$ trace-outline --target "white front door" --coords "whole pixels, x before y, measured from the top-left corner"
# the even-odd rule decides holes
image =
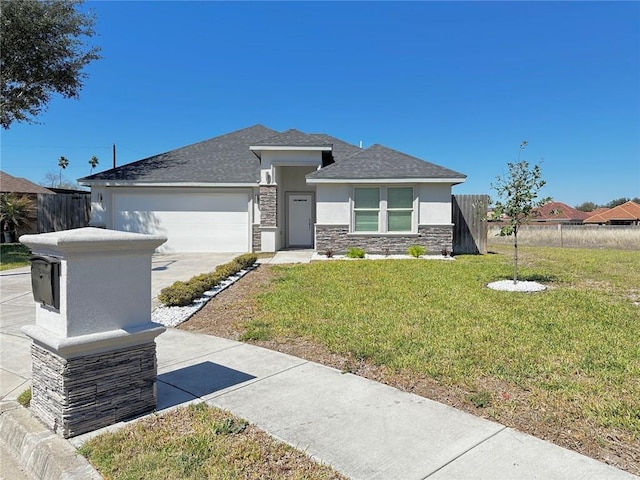
[[[313,247],[313,224],[312,220],[313,204],[313,198],[312,194],[288,194],[288,240],[287,245],[290,247]]]

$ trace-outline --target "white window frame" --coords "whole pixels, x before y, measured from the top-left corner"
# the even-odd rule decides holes
[[[351,220],[350,233],[361,235],[378,235],[382,234],[389,235],[398,235],[417,234],[418,230],[418,212],[419,200],[416,193],[418,188],[414,185],[409,185],[400,184],[396,185],[361,185],[353,187],[350,202],[350,216]],[[377,188],[379,192],[378,225],[378,231],[355,231],[356,222],[355,217],[356,210],[355,205],[355,190],[359,188]],[[406,208],[398,208],[388,209],[388,189],[392,188],[412,188],[411,226],[411,230],[405,231],[388,231],[388,211],[406,211],[410,209]],[[371,209],[357,209],[360,210],[373,210]]]

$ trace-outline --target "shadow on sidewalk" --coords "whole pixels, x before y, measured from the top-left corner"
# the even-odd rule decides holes
[[[157,410],[168,408],[232,387],[256,378],[255,376],[208,361],[174,370],[170,372],[159,374],[157,378],[158,400]]]

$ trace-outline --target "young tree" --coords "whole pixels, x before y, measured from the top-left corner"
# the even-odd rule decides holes
[[[501,236],[514,236],[514,271],[513,280],[516,284],[518,280],[518,233],[520,226],[532,218],[536,214],[534,209],[548,202],[549,198],[538,199],[539,192],[546,183],[542,178],[540,166],[535,164],[532,168],[526,160],[520,160],[520,154],[529,143],[524,140],[520,146],[517,163],[508,163],[508,174],[501,176],[497,176],[495,184],[491,184],[491,188],[496,191],[498,199],[495,203],[494,218],[499,219],[504,216],[507,223],[500,231]]]
[[[87,75],[82,69],[93,60],[99,59],[99,47],[87,47],[83,42],[94,35],[95,16],[81,12],[77,8],[84,0],[2,0],[0,7],[0,68],[2,72],[0,88],[0,125],[7,130],[13,121],[35,123],[34,118],[46,110],[52,94],[57,93],[66,98],[77,98]]]
[[[59,186],[61,186],[62,182],[62,171],[67,168],[68,164],[69,166],[69,161],[66,157],[62,156],[61,156],[58,161],[58,165],[60,168],[60,173]]]
[[[90,170],[90,174],[91,174],[93,170],[99,163],[99,161],[98,159],[94,154],[89,161],[89,163],[91,168]]]

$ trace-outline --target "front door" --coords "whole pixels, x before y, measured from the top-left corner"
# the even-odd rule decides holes
[[[287,245],[290,247],[313,247],[313,224],[312,220],[313,204],[313,197],[311,193],[294,194],[288,194],[288,238]]]

